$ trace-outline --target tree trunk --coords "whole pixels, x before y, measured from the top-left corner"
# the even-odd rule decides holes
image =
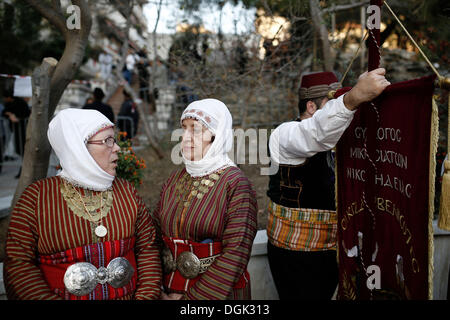
[[[46,1],[30,0],[26,0],[29,4],[59,30],[65,39],[65,48],[63,54],[56,67],[50,83],[50,94],[48,108],[48,113],[49,119],[53,116],[54,112],[61,97],[68,84],[71,82],[80,66],[84,56],[92,24],[91,11],[87,0],[73,0],[71,3],[79,8],[80,17],[78,17],[80,21],[80,27],[71,29],[68,28],[66,19],[60,5],[59,1],[52,1],[50,7]]]
[[[158,58],[157,51],[157,42],[156,31],[159,23],[162,6],[162,1],[164,0],[160,0],[157,11],[157,16],[155,24],[152,35],[153,43],[153,48],[154,54],[152,68],[152,73],[151,77],[152,81],[152,85],[151,89],[153,90],[156,86],[155,80],[155,76],[157,73],[157,69],[158,67],[157,62]],[[155,106],[155,112],[156,110],[156,104]]]
[[[32,123],[28,125],[27,132],[27,137],[32,134],[37,136],[30,140],[31,145],[25,145],[24,161],[21,175],[12,204],[14,205],[23,190],[32,182],[47,177],[48,163],[51,150],[46,134],[48,128],[48,124],[65,89],[72,80],[82,61],[87,43],[92,23],[89,6],[86,0],[73,0],[72,3],[80,8],[80,28],[70,30],[67,26],[66,21],[58,1],[52,1],[52,7],[43,1],[31,0],[26,1],[52,24],[57,27],[64,36],[66,43],[63,54],[59,62],[54,59],[48,58],[44,59],[43,64],[33,73],[33,77],[38,77],[32,81],[34,88],[32,110]],[[44,88],[48,88],[46,93],[40,91]],[[42,120],[43,114],[47,117],[46,121]],[[50,81],[49,84],[44,81]]]
[[[85,49],[88,41],[88,33],[83,36],[77,35],[70,35],[66,41],[66,46],[63,54],[54,72],[50,85],[51,88],[50,93],[50,97],[48,107],[49,111],[48,113],[49,117],[52,117],[62,95],[69,84],[73,79],[80,66],[85,53]]]
[[[156,103],[155,90],[156,86],[155,77],[157,73],[158,66],[157,65],[157,41],[156,32],[159,22],[161,13],[162,5],[163,0],[160,0],[157,9],[157,16],[156,20],[152,34],[153,47],[154,55],[150,74],[151,80],[147,85],[148,88],[147,93],[143,94],[146,99],[148,94],[148,100],[150,112],[152,116],[156,111]]]
[[[80,8],[80,28],[69,29],[65,16],[61,9],[59,0],[51,0],[51,7],[46,1],[38,0],[26,0],[30,5],[60,31],[65,39],[66,45],[60,61],[54,66],[55,60],[45,58],[42,65],[33,75],[33,96],[32,115],[27,130],[27,143],[25,149],[21,176],[12,202],[13,206],[24,189],[32,182],[46,177],[51,149],[46,135],[49,121],[53,115],[57,105],[66,87],[72,80],[82,61],[90,32],[92,23],[88,1],[84,0],[72,0],[72,4]],[[9,223],[2,224],[0,234],[5,233]],[[49,84],[49,90],[43,90]],[[5,246],[2,242],[0,246]]]
[[[49,112],[48,106],[50,94],[50,82],[56,66],[58,62],[53,58],[45,58],[40,66],[35,69],[32,76],[32,86],[33,90],[32,101],[32,112],[27,126],[26,135],[26,141],[25,145],[21,176],[12,202],[12,207],[14,207],[18,199],[26,187],[35,181],[47,175],[49,156],[51,148],[47,138],[47,131],[49,120],[48,112]]]
[[[328,33],[320,6],[318,0],[309,0],[311,16],[313,23],[313,25],[321,41],[322,45],[323,61],[324,67],[324,71],[333,71],[334,63],[335,53],[333,49],[330,44],[328,37]]]

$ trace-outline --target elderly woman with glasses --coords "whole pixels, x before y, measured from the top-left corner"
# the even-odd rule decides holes
[[[155,242],[155,230],[144,203],[132,185],[126,181],[115,177],[119,147],[115,142],[113,124],[97,110],[66,109],[58,113],[49,124],[48,139],[60,161],[62,171],[56,176],[37,181],[26,188],[13,210],[6,245],[6,257],[4,263],[4,277],[8,299],[59,299],[84,300],[133,299],[156,299],[160,297],[161,267],[158,248]]]
[[[164,245],[162,251],[164,291],[161,298],[175,300],[179,299],[200,300],[250,299],[250,279],[247,269],[253,241],[256,234],[257,210],[256,195],[249,180],[227,155],[232,147],[233,139],[231,114],[225,104],[215,99],[205,99],[190,103],[181,116],[181,124],[183,132],[181,145],[184,167],[172,173],[162,189],[159,203],[153,215],[158,223]]]

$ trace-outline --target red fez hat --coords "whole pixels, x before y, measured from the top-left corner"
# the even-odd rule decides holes
[[[299,96],[301,100],[306,99],[312,99],[327,96],[328,92],[332,90],[336,90],[342,86],[333,72],[317,72],[303,75],[301,80],[301,84],[299,90]]]

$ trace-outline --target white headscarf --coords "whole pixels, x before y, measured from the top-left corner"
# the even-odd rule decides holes
[[[233,144],[232,117],[226,105],[217,99],[205,99],[196,101],[188,105],[181,116],[180,123],[187,118],[192,118],[199,121],[208,129],[212,132],[215,138],[207,152],[201,160],[197,161],[190,161],[183,156],[183,161],[186,167],[187,172],[193,177],[197,177],[206,175],[223,168],[231,166],[236,166],[233,161],[229,158],[228,153],[231,149]]]
[[[110,188],[115,177],[104,171],[96,162],[87,149],[86,144],[88,140],[102,129],[115,126],[110,120],[97,110],[90,110],[70,108],[61,111],[51,120],[47,134],[49,141],[59,160],[62,170],[58,175],[64,178],[74,184],[90,190],[100,191],[104,191]]]

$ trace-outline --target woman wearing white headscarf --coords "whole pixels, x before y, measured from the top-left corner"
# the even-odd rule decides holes
[[[257,210],[256,195],[249,181],[227,155],[233,145],[232,118],[226,105],[216,99],[205,99],[191,103],[184,111],[180,121],[184,131],[181,144],[183,160],[185,168],[175,171],[163,186],[160,201],[153,216],[158,221],[164,243],[162,255],[164,276],[163,281],[165,293],[161,294],[163,299],[250,299],[250,278],[246,269],[250,256],[253,240],[256,234]]]
[[[60,161],[62,171],[56,176],[37,181],[26,188],[13,210],[7,240],[4,267],[6,293],[9,299],[70,299],[93,300],[124,299],[156,299],[160,297],[161,269],[158,249],[155,243],[155,230],[144,203],[132,185],[126,181],[115,177],[119,147],[115,142],[113,124],[103,115],[95,110],[66,109],[58,113],[49,124],[48,139]]]

